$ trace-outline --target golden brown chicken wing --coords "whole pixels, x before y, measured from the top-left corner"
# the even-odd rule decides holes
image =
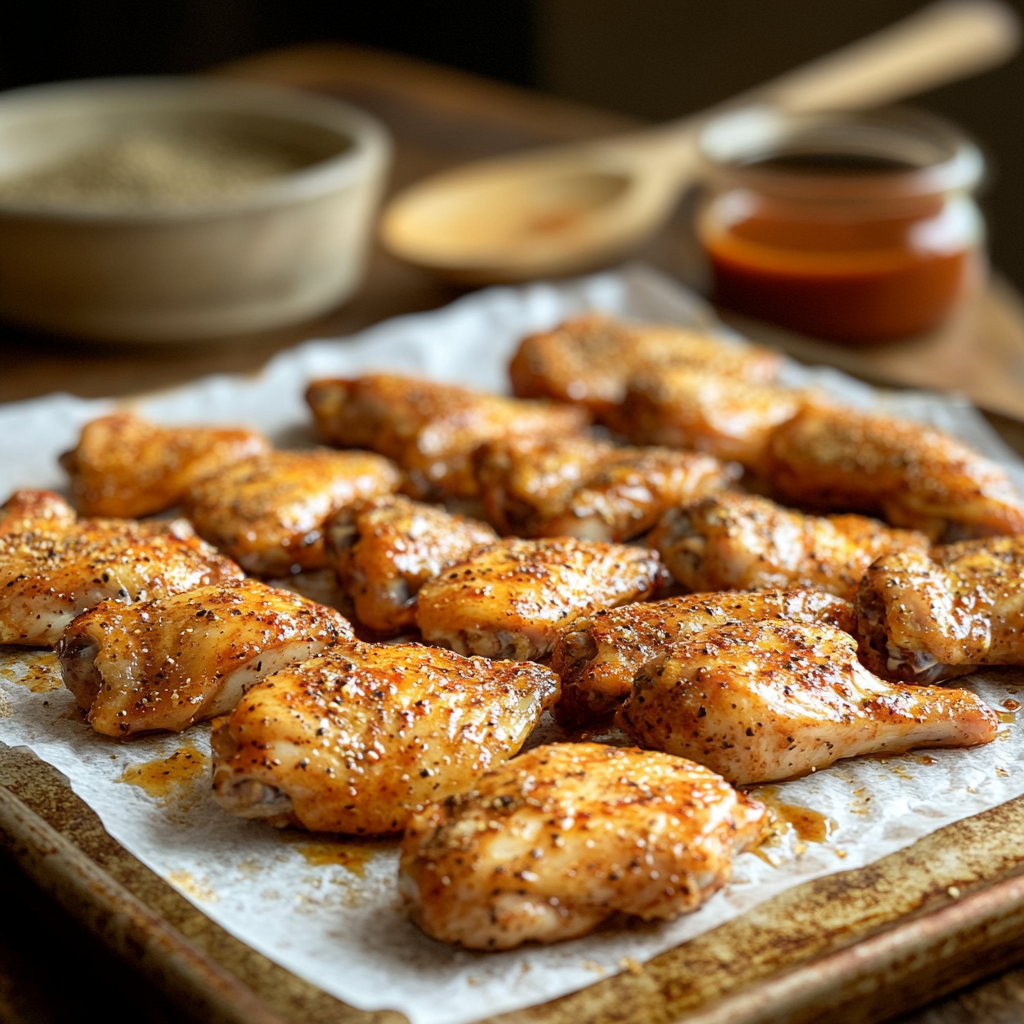
[[[214,795],[225,809],[247,818],[263,818],[280,827],[296,823],[310,830],[366,834],[394,833],[403,830],[410,814],[430,803],[471,787],[478,775],[516,753],[558,691],[558,677],[542,666],[462,657],[454,653],[412,644],[376,645],[354,643],[337,645],[320,657],[265,679],[250,690],[225,724],[214,733]]]
[[[645,600],[658,590],[666,577],[656,553],[643,548],[577,540],[571,537],[540,540],[509,539],[490,546],[423,585],[418,598],[417,621],[424,638],[457,651],[518,660],[537,659],[551,652],[558,630],[585,615],[629,602]]]
[[[197,537],[189,522],[180,519],[168,522],[137,522],[121,520],[84,520],[73,526],[51,529],[37,529],[0,535],[0,643],[27,645],[55,644],[70,620],[100,602],[111,599],[129,603],[183,592],[202,586],[244,577],[241,569]]]
[[[631,692],[634,675],[642,665],[664,651],[674,643],[718,624],[776,618],[808,623],[827,623],[852,633],[855,621],[850,603],[824,592],[799,589],[734,593],[705,593],[648,603],[639,603],[595,614],[579,620],[559,632],[553,651],[552,666],[562,680],[562,694],[555,713],[567,725],[582,725],[608,718]]]
[[[96,731],[113,737],[155,730],[180,731],[195,723],[233,710],[245,691],[264,677],[313,657],[335,642],[353,638],[350,623],[336,611],[251,579],[209,586],[128,606],[118,601],[106,601],[72,620],[56,645],[63,679]]]
[[[881,675],[916,683],[930,683],[964,674],[979,665],[1024,665],[1024,536],[980,539],[936,547],[928,552],[904,552],[881,558],[868,570],[855,599],[862,658],[868,666]]]
[[[478,549],[499,539],[490,526],[399,495],[391,495],[346,508],[329,520],[326,531],[328,558],[346,592],[351,596],[359,622],[384,635],[415,629],[417,596],[423,584],[453,564],[463,561]]]
[[[0,509],[0,535],[39,528],[51,531],[73,525],[77,517],[73,508],[60,496],[52,491],[23,489],[13,493]]]
[[[390,461],[367,451],[341,452],[320,449],[308,451],[272,451],[237,463],[193,486],[187,495],[182,507],[200,534],[249,571],[266,575],[327,568],[324,544],[324,527],[328,518],[354,501],[395,491],[401,476]]]
[[[874,519],[856,515],[811,516],[781,507],[765,498],[726,492],[668,513],[647,540],[659,553],[674,578],[690,591],[755,590],[777,587],[803,587],[826,591],[852,601],[858,584],[870,564],[882,554],[902,550],[928,551],[929,541],[921,532],[890,528]]]
[[[737,785],[775,781],[827,767],[839,759],[870,753],[900,753],[913,748],[975,746],[993,741],[999,726],[997,714],[976,695],[968,691],[887,683],[864,668],[857,659],[856,640],[834,627],[765,620],[754,623],[732,623],[708,629],[679,643],[646,664],[636,674],[632,693],[619,713],[618,722],[640,745],[695,759]]]
[[[626,397],[609,422],[610,427],[634,443],[681,447],[708,453],[724,460],[734,460],[753,471],[762,472],[769,443],[774,431],[797,413],[805,399],[805,392],[776,386],[748,382],[712,372],[687,369],[673,369],[656,373],[640,374],[631,378]]]
[[[234,463],[268,450],[269,442],[257,432],[243,428],[203,427],[160,427],[130,413],[122,412],[98,418],[84,425],[77,447],[61,457],[61,463],[69,474],[73,501],[82,515],[132,518],[144,516],[177,506],[192,485]]]
[[[529,941],[548,943],[583,936],[614,914],[632,915],[646,921],[671,919],[696,908],[730,880],[733,856],[753,847],[761,837],[767,813],[763,804],[736,791],[715,774],[694,762],[662,754],[589,743],[540,746],[480,777],[473,791],[452,797],[413,817],[403,840],[399,884],[414,921],[431,937],[475,949],[508,949]]]
[[[800,414],[774,432],[770,447],[768,477],[781,499],[814,509],[861,512],[881,516],[894,525],[921,529],[935,539],[946,533],[952,538],[1024,533],[1024,504],[1003,469],[956,439],[931,427],[870,412],[811,403]]]
[[[681,367],[706,370],[736,378],[765,383],[775,377],[782,365],[781,355],[765,348],[729,344],[720,339],[679,326],[630,323],[599,313],[588,313],[568,319],[550,331],[534,333],[523,340],[509,366],[514,394],[526,398],[546,398],[584,404],[601,420],[624,400],[629,380],[638,373]]]
[[[646,532],[667,508],[719,490],[737,475],[711,456],[665,448],[625,448],[583,437],[541,441],[518,439],[488,444],[477,453],[477,472],[482,498],[490,520],[503,533],[522,537],[573,536],[588,540],[624,541]]]
[[[321,380],[312,382],[306,396],[322,439],[333,446],[369,448],[395,460],[408,476],[407,491],[419,499],[475,498],[477,489],[471,454],[482,443],[511,436],[556,437],[580,433],[589,423],[589,415],[581,408],[544,402],[534,402],[471,391],[462,387],[389,374],[377,374],[354,379]]]

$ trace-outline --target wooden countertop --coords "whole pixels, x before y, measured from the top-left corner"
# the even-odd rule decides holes
[[[392,191],[426,174],[471,159],[533,145],[601,135],[630,125],[622,118],[390,54],[336,45],[318,45],[274,52],[235,63],[217,73],[320,90],[366,108],[390,126],[397,144]],[[460,295],[461,291],[395,261],[376,247],[365,284],[353,302],[317,320],[284,330],[199,344],[145,348],[100,346],[35,335],[0,325],[0,401],[26,399],[60,389],[84,396],[121,396],[165,387],[213,372],[254,372],[278,350],[310,337],[346,335],[389,316],[438,307]],[[959,390],[985,408],[1024,420],[1024,306],[1016,292],[996,278],[950,323],[933,335],[875,349],[850,349],[790,335],[754,323],[734,321],[751,336],[777,344],[803,361],[828,363],[880,383]],[[182,1020],[182,1014],[142,979],[126,978],[113,1004],[102,993],[111,983],[83,992],[95,979],[123,975],[123,966],[19,880],[13,868],[0,858],[0,891],[6,907],[0,918],[0,1020],[44,1024],[68,1019],[83,1002],[101,1005],[107,1019],[143,1021]],[[996,1013],[1024,1016],[1024,972],[1011,971],[963,995],[950,997],[912,1018],[917,1024],[996,1019]],[[687,282],[697,273],[685,204],[669,226],[635,256]]]

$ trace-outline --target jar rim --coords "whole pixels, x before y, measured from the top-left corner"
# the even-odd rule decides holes
[[[794,113],[766,105],[744,107],[710,119],[698,133],[698,151],[705,174],[726,184],[741,185],[780,195],[798,195],[802,198],[875,199],[936,195],[956,190],[974,190],[984,177],[985,161],[980,149],[957,127],[941,117],[912,108],[896,107],[872,111],[832,111],[812,113]],[[814,166],[814,158],[847,159],[851,165],[838,171]],[[791,158],[810,158],[806,166],[796,168],[784,161]],[[891,166],[864,167],[872,162]]]

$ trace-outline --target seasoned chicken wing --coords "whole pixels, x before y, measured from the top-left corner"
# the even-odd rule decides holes
[[[855,598],[862,660],[878,674],[917,683],[930,683],[961,675],[980,665],[1024,665],[1024,536],[980,539],[936,547],[930,552],[904,552],[879,559],[868,571]]]
[[[359,621],[382,635],[415,628],[417,596],[423,584],[453,564],[463,561],[478,549],[498,539],[490,526],[396,494],[347,507],[328,521],[326,530],[328,558],[346,592],[351,596]]]
[[[557,676],[539,665],[489,661],[413,644],[376,645],[354,643],[337,645],[320,657],[269,677],[251,689],[223,726],[214,733],[214,796],[225,809],[247,818],[263,818],[280,827],[296,824],[312,830],[378,835],[402,831],[410,815],[430,803],[471,787],[478,775],[515,754],[559,690]]]
[[[0,508],[0,535],[39,528],[51,531],[73,525],[77,518],[74,509],[60,496],[52,491],[23,489],[16,491]]]
[[[763,472],[766,452],[774,431],[797,413],[805,399],[805,392],[771,385],[752,383],[707,371],[676,369],[653,374],[639,374],[631,379],[626,397],[608,424],[633,443],[672,446],[693,449],[727,460],[733,460],[756,472]]]
[[[192,485],[234,463],[268,450],[269,442],[257,432],[243,428],[158,426],[130,413],[122,412],[98,418],[84,425],[77,447],[63,456],[60,461],[69,474],[73,501],[82,515],[132,518],[144,516],[177,506]]]
[[[690,591],[753,590],[787,586],[820,589],[852,601],[858,584],[870,564],[882,554],[901,550],[928,551],[929,541],[921,532],[890,528],[876,520],[857,515],[811,516],[781,507],[765,498],[726,492],[668,513],[647,540],[659,553],[675,579]]]
[[[334,513],[358,500],[392,492],[397,488],[401,477],[392,463],[378,455],[363,451],[342,452],[321,449],[306,451],[272,451],[237,463],[191,487],[182,506],[200,534],[251,572],[267,575],[327,568],[324,540],[324,524]]]
[[[928,426],[871,412],[810,403],[799,415],[775,431],[771,441],[768,476],[781,499],[811,508],[880,515],[894,525],[921,529],[936,539],[946,533],[948,539],[1024,532],[1024,502],[1014,489],[1004,469],[951,436]]]
[[[318,380],[310,385],[306,397],[313,412],[319,434],[327,443],[341,447],[366,447],[394,459],[407,474],[407,491],[419,499],[473,498],[478,494],[471,455],[481,443],[511,436],[557,437],[580,433],[591,419],[583,408],[517,399],[471,391],[462,387],[389,374],[377,374],[354,379]]]
[[[588,540],[623,541],[647,532],[666,509],[719,490],[736,477],[732,468],[709,456],[667,448],[625,448],[583,437],[548,440],[516,439],[488,444],[477,453],[477,476],[488,517],[502,533],[523,537],[574,536]]]
[[[857,659],[856,640],[832,626],[765,620],[754,623],[732,623],[708,629],[673,646],[638,670],[632,692],[619,713],[617,722],[642,746],[696,759],[737,785],[781,780],[826,767],[840,759],[871,753],[900,753],[913,748],[974,746],[994,740],[1000,722],[995,712],[970,691],[887,683],[864,668]]]
[[[761,838],[767,814],[763,803],[739,793],[711,771],[691,761],[659,753],[586,743],[541,746],[481,776],[472,792],[454,796],[414,816],[403,838],[399,885],[414,921],[431,937],[475,949],[508,949],[529,941],[548,943],[583,936],[614,914],[626,914],[648,921],[671,919],[696,908],[730,880],[733,856],[753,847]]]
[[[729,344],[721,339],[679,326],[630,323],[599,313],[589,313],[568,319],[551,330],[532,334],[523,340],[509,366],[514,394],[526,398],[547,398],[584,404],[601,420],[625,398],[628,382],[635,374],[679,367],[708,370],[734,378],[765,382],[775,377],[782,365],[781,356],[770,350],[750,345]]]
[[[490,546],[423,585],[418,598],[417,621],[424,638],[461,652],[518,660],[538,659],[551,652],[558,630],[586,614],[652,596],[665,581],[665,573],[656,553],[643,548],[577,540],[571,537],[540,540],[509,539]]]
[[[552,666],[562,680],[562,694],[555,713],[567,725],[582,725],[601,720],[612,714],[631,691],[635,673],[644,664],[675,643],[712,626],[772,618],[808,623],[826,623],[852,633],[855,621],[850,603],[821,591],[792,589],[736,593],[705,593],[653,602],[632,604],[579,619],[558,633],[552,656]]]
[[[70,527],[37,529],[0,535],[0,643],[27,645],[55,644],[71,619],[99,603],[111,599],[129,603],[191,590],[200,586],[243,578],[242,570],[197,537],[189,522],[180,519],[168,522],[137,522],[121,520],[84,520]]]
[[[335,642],[353,638],[350,624],[337,611],[250,579],[204,587],[127,606],[118,601],[106,601],[73,619],[56,645],[63,678],[95,731],[114,737],[155,730],[181,731],[194,723],[232,710],[247,689],[264,677],[313,657]]]

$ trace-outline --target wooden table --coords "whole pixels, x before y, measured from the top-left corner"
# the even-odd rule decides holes
[[[322,90],[370,110],[392,128],[397,144],[392,190],[431,172],[470,159],[539,144],[589,137],[629,126],[621,118],[389,54],[331,45],[297,48],[238,62],[219,73]],[[388,316],[443,306],[461,291],[396,262],[378,248],[373,254],[366,284],[353,302],[315,321],[275,332],[192,345],[157,348],[105,347],[34,335],[0,326],[0,401],[22,400],[60,389],[84,396],[121,396],[170,386],[208,373],[255,371],[279,350],[309,337],[347,335]],[[181,1020],[181,1013],[143,979],[125,974],[123,967],[0,859],[0,1020],[44,1024],[78,1015],[82,1000],[101,1008],[107,1019],[145,1021]],[[876,349],[845,349],[737,320],[752,335],[779,345],[803,361],[829,363],[879,383],[959,390],[990,411],[1024,419],[1024,307],[1016,293],[996,279],[948,325],[934,335]],[[1012,971],[962,996],[948,998],[912,1020],[924,1024],[950,1024],[954,1021],[1010,1019],[1024,1017],[1024,972]],[[686,281],[697,272],[685,206],[669,226],[636,256]]]

